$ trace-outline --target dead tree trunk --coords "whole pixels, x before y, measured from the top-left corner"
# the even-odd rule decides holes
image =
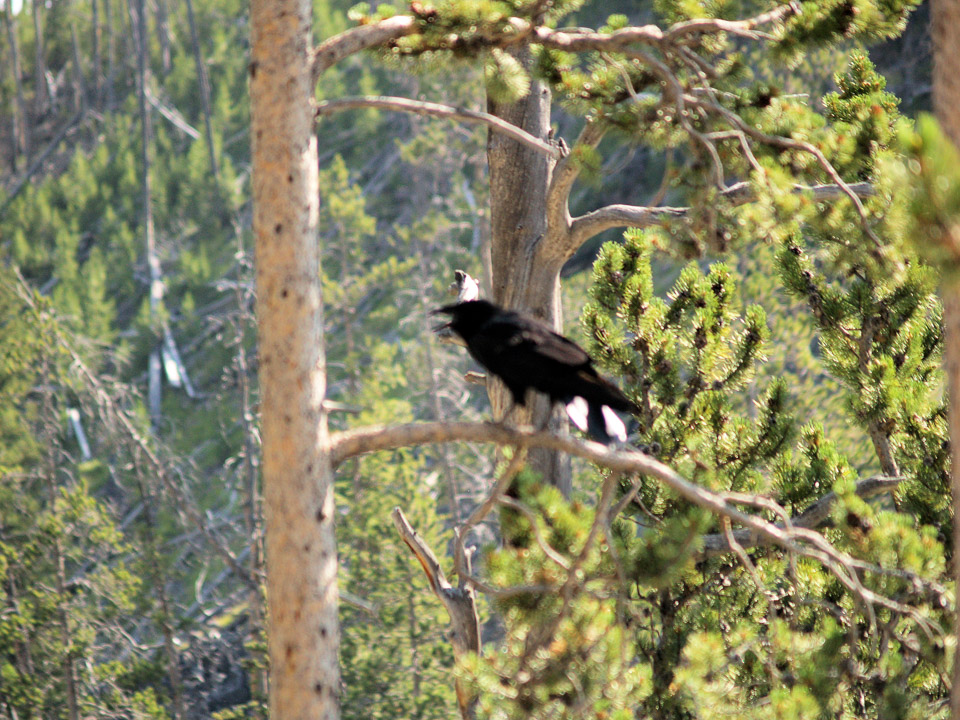
[[[48,104],[49,97],[46,79],[46,70],[44,54],[43,29],[40,14],[40,0],[33,0],[31,6],[35,37],[35,64],[34,113],[35,121],[39,121]]]
[[[960,0],[933,0],[931,7],[931,27],[934,61],[933,84],[933,100],[935,113],[946,135],[960,148],[960,77],[955,70],[960,59]],[[949,414],[952,470],[953,521],[953,572],[955,580],[960,581],[960,565],[958,553],[960,546],[960,285],[954,267],[943,274],[946,278],[941,289],[943,304],[944,342],[944,361],[949,391]],[[960,644],[955,650],[951,699],[951,718],[960,720]],[[944,231],[956,238],[960,237],[960,226],[955,226]],[[955,613],[955,635],[960,633],[960,614]]]
[[[16,19],[13,13],[12,0],[7,0],[4,7],[5,23],[11,57],[11,63],[10,67],[14,80],[16,95],[16,108],[11,114],[14,143],[12,165],[16,171],[18,156],[22,154],[29,163],[29,137],[26,104],[24,98],[19,41],[16,25]]]
[[[334,720],[339,717],[338,619],[337,560],[334,533],[333,485],[326,412],[323,407],[326,384],[319,268],[318,213],[318,157],[312,109],[313,83],[310,64],[311,34],[311,0],[251,0],[252,51],[250,75],[254,226],[256,257],[267,578],[269,604],[270,716],[290,720]]]
[[[163,295],[160,261],[157,251],[152,211],[149,143],[151,136],[150,114],[147,105],[146,94],[147,72],[147,41],[145,8],[143,0],[136,0],[136,6],[130,8],[137,16],[130,19],[136,30],[137,41],[136,45],[138,76],[138,99],[141,124],[142,202],[145,250],[149,276],[149,305],[151,321],[156,325]],[[152,425],[156,427],[161,415],[161,336],[156,328],[155,341],[148,360],[148,407]]]
[[[192,0],[186,0],[186,4],[192,45],[196,67],[201,100],[201,104],[204,117],[206,139],[211,172],[215,182],[219,182],[219,172],[212,128],[210,100],[210,87],[205,65],[200,47],[200,43],[196,25]]]
[[[92,64],[91,73],[93,84],[93,94],[92,103],[94,107],[99,109],[102,99],[102,71],[101,52],[102,36],[99,11],[99,0],[91,0],[91,30]]]
[[[171,33],[169,25],[169,14],[166,0],[156,0],[155,4],[156,22],[156,29],[159,40],[160,47],[162,75],[165,77],[172,70],[171,37]]]
[[[546,264],[540,261],[541,248],[548,234],[547,196],[555,160],[492,129],[488,131],[487,156],[490,175],[491,253],[493,300],[502,305],[529,312],[560,331],[562,322],[559,276],[562,262]],[[542,140],[547,140],[550,128],[551,93],[540,81],[534,81],[527,96],[513,103],[499,103],[488,97],[487,111]],[[569,496],[570,484],[569,471],[560,454],[546,449],[534,449],[529,455],[530,467]],[[513,412],[514,421],[529,422],[538,427],[544,425],[551,413],[551,403],[539,393],[528,399],[528,412]],[[494,417],[500,419],[510,404],[509,396],[504,386],[498,382],[488,385]],[[564,416],[558,412],[549,419],[556,431],[566,426]],[[530,63],[529,47],[524,47],[517,52],[517,58],[527,67]]]

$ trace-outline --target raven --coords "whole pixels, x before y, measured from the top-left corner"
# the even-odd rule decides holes
[[[504,382],[516,404],[523,406],[527,389],[532,388],[545,394],[554,402],[562,401],[573,423],[599,441],[609,444],[614,439],[625,441],[626,431],[623,421],[612,411],[633,411],[636,407],[617,387],[597,373],[588,354],[574,342],[556,333],[542,322],[513,311],[506,310],[486,300],[472,300],[442,307],[433,312],[450,315],[452,319],[438,328],[449,328],[463,339],[471,355],[485,368]]]

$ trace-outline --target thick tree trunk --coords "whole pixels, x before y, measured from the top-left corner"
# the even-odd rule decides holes
[[[254,223],[256,250],[264,493],[268,593],[271,717],[286,720],[325,720],[339,717],[337,557],[334,536],[334,506],[327,419],[322,403],[326,389],[319,273],[318,220],[318,156],[310,100],[313,96],[309,50],[311,46],[311,0],[251,0],[252,56],[250,66]]]
[[[960,76],[956,71],[960,58],[960,0],[933,0],[931,4],[931,29],[934,59],[933,86],[934,111],[945,133],[960,149]],[[949,392],[949,408],[952,474],[953,514],[953,576],[960,584],[960,468],[960,266],[946,269],[942,290],[945,339],[944,356]],[[955,651],[951,700],[951,718],[960,720],[960,644]],[[955,635],[960,637],[960,613],[955,613]],[[960,238],[960,226],[945,229]]]
[[[542,250],[549,232],[546,201],[554,160],[491,129],[488,133],[487,154],[490,176],[491,254],[493,300],[499,304],[531,313],[559,330],[563,324],[558,276],[563,262],[544,262]],[[503,104],[488,98],[487,111],[539,138],[546,141],[550,128],[551,95],[548,88],[535,80],[528,95],[515,103]],[[549,482],[558,486],[567,495],[570,491],[570,480],[566,462],[558,452],[534,448],[529,455],[530,466]],[[550,402],[537,393],[528,399],[528,412],[513,410],[511,421],[542,426],[551,414]],[[494,417],[499,419],[510,406],[509,394],[500,382],[488,386]],[[556,431],[565,428],[565,416],[558,410],[550,417],[550,424]],[[518,59],[528,66],[530,61],[529,48],[525,47],[517,52]]]

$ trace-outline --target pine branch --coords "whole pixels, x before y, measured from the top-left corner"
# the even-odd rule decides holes
[[[759,33],[757,28],[779,22],[798,11],[795,3],[791,2],[745,20],[699,19],[678,23],[665,30],[653,25],[623,28],[612,33],[601,33],[579,29],[558,30],[534,24],[525,19],[515,17],[507,19],[505,24],[511,31],[485,38],[485,47],[507,47],[523,41],[552,48],[576,52],[592,51],[623,52],[639,44],[661,49],[671,46],[680,46],[690,35],[726,33],[753,39],[769,39],[769,35]],[[352,28],[323,42],[312,51],[312,74],[315,83],[326,69],[351,55],[419,32],[418,18],[407,15],[399,15],[373,23]],[[452,33],[445,43],[446,48],[455,46],[460,38]]]
[[[485,125],[533,149],[550,157],[559,158],[561,153],[559,147],[542,140],[511,124],[489,113],[399,97],[383,96],[359,96],[323,101],[316,104],[315,113],[317,117],[348,109],[367,108],[378,108],[410,113],[455,119],[468,123]]]
[[[770,39],[769,35],[758,33],[757,28],[779,22],[797,12],[796,3],[787,3],[772,10],[744,20],[732,21],[717,19],[700,19],[680,22],[665,30],[653,25],[623,28],[612,33],[602,33],[578,29],[570,30],[555,30],[545,27],[538,27],[528,30],[531,42],[549,47],[573,52],[594,51],[623,52],[636,45],[641,44],[660,49],[680,43],[692,34],[713,34],[726,33],[753,39]],[[527,21],[519,20],[513,24],[522,31]]]

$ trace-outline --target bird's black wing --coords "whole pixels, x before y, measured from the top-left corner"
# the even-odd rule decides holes
[[[578,394],[576,389],[583,384],[582,377],[597,377],[588,354],[575,343],[559,335],[540,322],[511,312],[503,312],[483,324],[469,339],[468,348],[479,362],[505,382],[518,404],[522,404],[526,389],[531,387],[545,393],[555,399],[560,399]]]
[[[484,330],[503,338],[505,347],[511,352],[530,352],[541,362],[554,362],[570,368],[579,368],[591,366],[591,358],[579,345],[555,332],[543,323],[512,313],[506,314],[502,317],[495,318],[484,325]]]

